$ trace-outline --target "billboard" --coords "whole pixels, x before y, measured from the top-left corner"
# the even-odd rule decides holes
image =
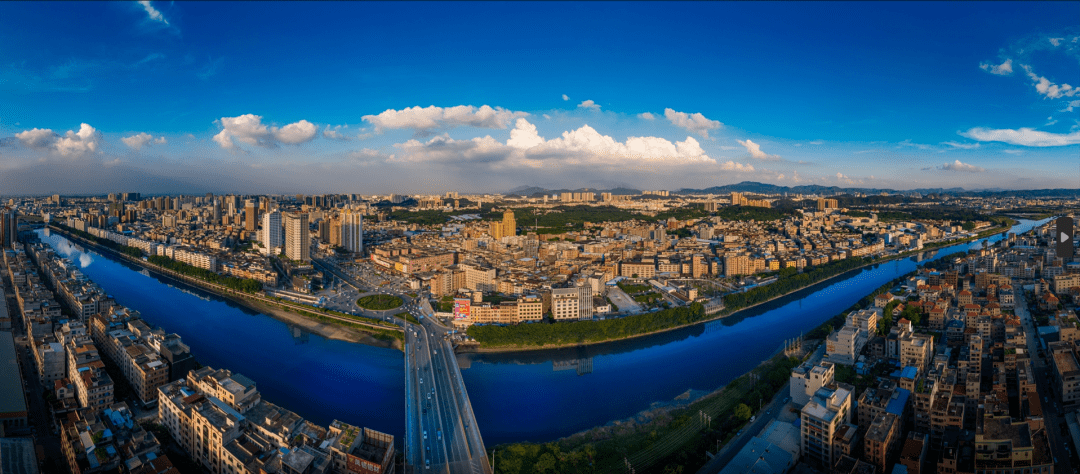
[[[470,317],[471,304],[471,300],[467,298],[454,298],[454,309],[453,311],[454,319],[464,319]]]

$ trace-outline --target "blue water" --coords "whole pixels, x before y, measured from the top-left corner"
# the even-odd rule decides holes
[[[462,372],[485,443],[489,446],[512,441],[548,441],[615,420],[632,416],[657,401],[670,401],[689,390],[710,391],[729,382],[776,353],[786,339],[799,336],[846,309],[882,285],[944,255],[981,247],[981,240],[967,244],[960,244],[868,267],[839,281],[819,284],[747,311],[738,316],[647,338],[588,348],[528,353],[489,354],[465,354],[458,356],[470,367]],[[553,371],[553,362],[573,360],[592,360],[592,372],[580,375],[574,370]],[[1018,234],[1044,222],[1022,221],[1011,230]],[[991,244],[1004,237],[999,235],[990,238]]]
[[[38,231],[43,241],[82,266],[81,271],[122,305],[138,311],[148,323],[180,335],[200,364],[217,368],[225,368],[244,375],[255,381],[263,399],[293,411],[310,421],[325,427],[334,419],[392,434],[399,440],[404,436],[405,393],[404,388],[404,359],[401,351],[324,338],[193,287],[178,287],[168,280],[154,276],[137,266],[82,249],[56,233],[46,236],[44,231]]]
[[[689,390],[710,391],[727,383],[777,352],[783,341],[810,330],[844,310],[881,285],[939,257],[981,246],[981,240],[968,244],[960,244],[877,265],[853,273],[842,280],[820,284],[722,320],[642,338],[585,348],[523,353],[458,355],[463,375],[484,441],[489,446],[512,441],[548,441],[640,412],[655,402],[666,402]],[[403,357],[400,351],[330,340],[294,329],[270,317],[253,312],[197,289],[176,286],[167,280],[150,276],[138,267],[74,248],[66,239],[56,235],[42,238],[59,252],[85,264],[84,272],[123,305],[139,310],[147,321],[181,335],[202,364],[240,372],[256,381],[265,398],[324,426],[333,418],[400,436],[404,433]],[[555,362],[591,361],[591,370],[553,370]],[[1011,230],[1019,234],[1043,223],[1024,220]]]

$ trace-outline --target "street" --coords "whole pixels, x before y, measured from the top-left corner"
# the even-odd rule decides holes
[[[1015,313],[1021,320],[1026,333],[1026,339],[1036,383],[1038,394],[1042,400],[1049,399],[1050,403],[1042,402],[1042,409],[1045,427],[1052,453],[1055,459],[1055,472],[1076,472],[1071,468],[1074,464],[1073,453],[1066,447],[1073,442],[1068,434],[1063,434],[1060,427],[1065,424],[1064,415],[1059,409],[1061,404],[1051,383],[1056,382],[1053,365],[1044,357],[1039,357],[1038,340],[1038,334],[1031,315],[1027,308],[1026,298],[1023,290],[1016,291],[1015,302]],[[1051,356],[1047,351],[1046,355]]]
[[[33,350],[31,344],[26,336],[26,327],[15,303],[14,290],[9,283],[6,267],[2,267],[3,276],[0,280],[6,296],[2,303],[7,305],[12,321],[12,332],[24,383],[30,426],[26,434],[31,434],[37,444],[44,448],[45,458],[42,472],[68,472],[68,468],[61,449],[61,442],[58,429],[54,423],[50,407],[44,398],[45,388],[41,384],[31,350]],[[8,435],[18,435],[16,432]]]

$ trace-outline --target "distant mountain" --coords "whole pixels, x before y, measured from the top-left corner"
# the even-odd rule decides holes
[[[870,188],[843,188],[834,186],[807,185],[790,187],[749,181],[745,181],[737,184],[718,186],[702,189],[693,189],[685,188],[674,192],[678,194],[723,194],[733,192],[738,192],[762,194],[781,194],[785,193],[826,195],[859,193],[866,194],[878,194],[883,192],[908,195],[918,194],[922,195],[939,194],[958,196],[987,197],[1006,197],[1010,196],[1027,197],[1068,196],[1080,195],[1080,189],[1007,190],[998,188],[983,190],[967,190],[958,187],[950,188],[923,188],[908,190],[901,190]]]

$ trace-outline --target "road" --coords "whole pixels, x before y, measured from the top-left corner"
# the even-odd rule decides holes
[[[402,290],[390,287],[388,292],[401,296],[405,304],[394,312],[406,311],[421,321],[419,325],[395,318],[390,318],[405,328],[406,435],[405,440],[406,472],[490,474],[492,473],[486,453],[452,347],[447,337],[449,330],[436,322],[426,298],[412,298]],[[382,282],[384,277],[371,274],[370,268],[357,270],[358,275],[345,271],[333,262],[326,260],[315,260],[316,264],[358,291],[364,292],[380,287],[374,281]]]
[[[698,474],[712,474],[719,473],[753,437],[757,435],[782,413],[787,404],[786,400],[790,394],[790,379],[774,396],[771,401],[758,412],[755,421],[747,425],[719,451],[717,455],[698,471]],[[825,345],[821,344],[811,357],[811,364],[819,363],[825,352]]]
[[[1064,413],[1060,408],[1060,401],[1052,387],[1050,382],[1056,382],[1053,365],[1047,358],[1039,357],[1038,336],[1034,322],[1028,309],[1024,290],[1020,289],[1016,292],[1015,303],[1015,313],[1021,320],[1026,333],[1026,339],[1035,377],[1037,392],[1044,400],[1049,399],[1050,403],[1043,402],[1042,406],[1044,422],[1052,453],[1056,460],[1055,467],[1055,472],[1076,472],[1071,468],[1074,464],[1073,453],[1066,446],[1071,443],[1070,435],[1062,433],[1061,426],[1065,424]],[[1021,288],[1020,285],[1014,285],[1015,288]],[[1051,356],[1047,350],[1046,355]]]
[[[14,338],[18,362],[21,368],[28,411],[28,420],[30,427],[25,434],[32,436],[36,443],[44,449],[46,461],[42,472],[68,472],[68,468],[61,449],[61,441],[58,430],[59,426],[55,423],[50,407],[42,395],[46,389],[40,381],[33,355],[31,354],[32,344],[26,336],[26,325],[22,318],[22,313],[15,300],[14,291],[7,276],[7,267],[0,263],[0,271],[4,274],[0,278],[0,286],[4,287],[5,298],[0,303],[8,306],[9,314],[12,319],[12,334]],[[22,436],[22,433],[10,432],[8,436]],[[51,391],[53,387],[47,387]]]

